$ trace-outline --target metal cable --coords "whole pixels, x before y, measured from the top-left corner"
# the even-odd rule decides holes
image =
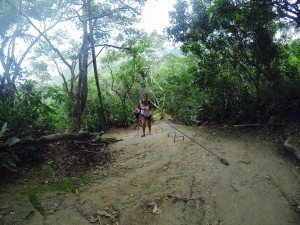
[[[190,139],[190,140],[194,142],[210,153],[218,158],[223,164],[228,165],[229,165],[229,162],[226,160],[222,158],[210,150],[208,149],[204,146],[198,142],[187,135],[185,134],[177,128],[171,124],[164,120],[163,121],[179,132],[183,135]]]

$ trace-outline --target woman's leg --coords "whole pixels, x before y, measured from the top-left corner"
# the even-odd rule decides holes
[[[146,123],[146,119],[143,115],[142,120],[142,126],[143,136],[145,136],[145,129]]]
[[[147,120],[149,132],[150,135],[151,133],[151,118],[147,119]]]

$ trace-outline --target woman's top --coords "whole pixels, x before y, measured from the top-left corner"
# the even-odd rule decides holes
[[[146,117],[152,116],[151,115],[151,105],[149,101],[145,102],[144,101],[140,101],[141,111],[141,115],[145,116]]]

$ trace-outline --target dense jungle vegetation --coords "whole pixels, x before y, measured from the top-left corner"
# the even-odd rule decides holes
[[[225,124],[260,124],[270,127],[290,122],[299,122],[300,114],[300,49],[299,28],[300,23],[299,0],[178,0],[170,14],[170,26],[166,28],[166,36],[154,32],[149,34],[132,26],[136,23],[146,0],[101,1],[93,0],[1,0],[0,19],[0,155],[0,169],[16,170],[16,162],[39,157],[39,149],[35,146],[13,147],[23,138],[38,138],[43,135],[68,131],[80,131],[99,132],[115,126],[126,126],[132,123],[133,117],[131,113],[144,91],[148,93],[155,106],[156,113],[168,113],[178,120],[189,125],[208,123]],[[170,47],[170,40],[179,47]]]

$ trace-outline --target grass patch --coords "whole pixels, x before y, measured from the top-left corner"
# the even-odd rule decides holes
[[[53,172],[51,168],[46,165],[35,165],[25,174],[14,179],[0,179],[0,194],[8,194],[12,197],[19,194],[26,196],[29,200],[32,206],[45,218],[46,213],[38,197],[40,193],[41,194],[48,192],[70,192],[75,190],[81,187],[86,185],[95,180],[103,179],[103,177],[95,176],[92,174],[86,175],[85,177],[77,178],[64,178],[59,181],[55,182],[51,182],[51,177],[53,177]],[[29,214],[27,219],[29,219],[34,215],[34,210]]]
[[[37,195],[41,193],[52,191],[61,191],[68,192],[72,190],[74,188],[78,186],[82,186],[86,185],[91,182],[92,179],[89,177],[78,179],[80,178],[72,178],[53,183],[43,184],[40,185],[27,188],[21,192],[24,195],[28,197],[30,202],[35,209],[42,215],[45,216],[45,212],[41,204],[38,199]]]
[[[37,194],[38,193],[30,193],[27,195],[29,198],[29,200],[33,207],[43,216],[45,216],[45,212],[41,204],[38,199]]]

